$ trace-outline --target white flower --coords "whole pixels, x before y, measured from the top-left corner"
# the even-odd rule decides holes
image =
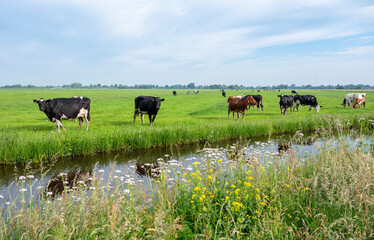
[[[121,170],[115,170],[116,173],[121,173]]]
[[[67,173],[60,173],[59,172],[58,177],[67,176]]]
[[[100,173],[106,172],[102,169],[98,170],[99,174]]]
[[[54,195],[52,194],[54,193],[50,192],[45,193],[48,195],[46,196],[49,196]]]
[[[27,178],[25,176],[21,176],[20,175],[19,180],[25,180]]]
[[[166,154],[163,156],[168,157],[169,157],[169,154]]]
[[[6,205],[9,205],[11,203],[9,202],[5,202]]]
[[[129,194],[130,192],[130,190],[129,189],[125,189],[124,192],[125,194]]]
[[[28,175],[27,178],[32,179],[34,178],[34,175]]]
[[[96,188],[94,187],[89,187],[90,190],[94,190]]]
[[[63,181],[64,184],[69,184],[69,182],[67,181]]]
[[[28,190],[24,188],[23,188],[18,191],[22,192],[26,192]]]
[[[2,195],[0,195],[0,198],[3,199],[5,197]]]
[[[81,180],[81,181],[76,182],[79,184],[84,184],[85,182]]]
[[[43,186],[39,186],[35,188],[37,189],[40,190],[38,189],[43,189]]]

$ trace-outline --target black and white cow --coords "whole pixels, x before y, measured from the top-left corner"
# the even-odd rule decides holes
[[[226,97],[226,93],[223,89],[222,91],[222,96],[225,97]]]
[[[61,121],[63,119],[67,119],[72,120],[79,119],[79,125],[78,130],[80,129],[83,122],[84,117],[86,121],[86,130],[88,131],[89,124],[90,120],[90,99],[86,97],[74,97],[70,98],[57,98],[45,100],[46,99],[41,98],[38,100],[32,100],[39,105],[39,109],[45,113],[51,122],[56,122],[57,128],[60,133],[60,125],[65,131],[65,129]]]
[[[292,90],[291,93],[293,94],[297,94],[297,91],[296,90]]]
[[[176,96],[177,94],[177,92],[175,91],[173,91],[173,95]]]
[[[144,114],[148,114],[150,122],[150,126],[153,126],[154,121],[159,110],[161,106],[161,102],[165,100],[158,97],[146,96],[139,96],[135,98],[135,104],[134,121],[135,123],[136,116],[141,113],[141,118],[143,125],[144,123]]]
[[[296,108],[298,112],[299,106],[300,105],[309,105],[309,111],[311,111],[313,106],[316,110],[316,112],[320,112],[319,111],[322,106],[319,106],[317,102],[317,98],[315,96],[311,95],[294,95],[294,100],[293,111],[295,111],[295,107]]]
[[[291,95],[284,95],[282,94],[277,96],[280,97],[280,103],[279,101],[280,106],[281,114],[286,115],[287,109],[290,108],[290,115],[292,112],[293,101],[293,96]]]

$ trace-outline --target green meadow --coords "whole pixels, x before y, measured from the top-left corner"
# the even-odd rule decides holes
[[[227,113],[227,98],[222,97],[220,90],[200,90],[200,94],[186,94],[187,90],[177,90],[177,96],[172,95],[172,90],[142,90],[60,89],[0,89],[0,164],[7,164],[25,163],[31,161],[36,162],[45,159],[123,149],[125,150],[142,149],[203,141],[217,141],[222,139],[291,133],[298,131],[315,131],[321,128],[334,130],[341,126],[345,129],[358,128],[365,130],[372,130],[372,124],[369,120],[374,118],[373,104],[374,100],[374,93],[366,90],[356,90],[352,92],[367,92],[366,108],[354,109],[341,107],[345,94],[350,91],[314,90],[299,90],[298,94],[312,94],[317,97],[319,105],[323,106],[318,114],[314,110],[309,112],[307,106],[300,106],[299,111],[286,116],[280,114],[278,93],[290,94],[290,90],[257,92],[250,90],[226,90],[227,97],[242,94],[261,94],[263,98],[264,111],[252,109],[245,114],[244,122],[232,118],[232,113],[229,120]],[[56,123],[51,123],[43,112],[39,111],[38,105],[33,103],[33,99],[45,98],[44,99],[73,96],[83,96],[91,98],[91,120],[88,133],[85,129],[85,122],[80,131],[77,130],[78,122],[63,120],[66,131],[57,132]],[[140,115],[133,124],[134,98],[140,95],[158,96],[165,99],[157,116],[153,127],[149,126],[148,116],[145,116],[145,125],[141,124]]]

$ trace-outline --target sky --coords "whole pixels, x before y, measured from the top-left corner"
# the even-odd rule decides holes
[[[194,83],[198,85],[224,84],[228,85],[235,84],[247,86],[269,86],[283,84],[309,85],[365,84],[374,85],[374,0],[206,0],[13,0],[0,2],[0,86],[17,84],[42,86],[49,85],[57,86],[77,82],[87,85],[100,83],[105,85],[118,84],[128,85],[143,84],[169,85]]]

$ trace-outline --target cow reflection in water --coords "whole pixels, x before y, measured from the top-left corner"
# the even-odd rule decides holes
[[[85,186],[89,185],[92,180],[93,173],[92,169],[88,170],[81,170],[71,171],[67,173],[61,173],[57,174],[53,177],[50,180],[46,190],[45,195],[49,197],[55,198],[56,195],[59,195],[64,192],[65,188],[68,190],[78,186],[79,185]]]
[[[158,178],[160,174],[160,169],[157,162],[155,163],[148,163],[142,164],[136,163],[136,173],[137,173],[141,176],[147,176],[155,178]]]

